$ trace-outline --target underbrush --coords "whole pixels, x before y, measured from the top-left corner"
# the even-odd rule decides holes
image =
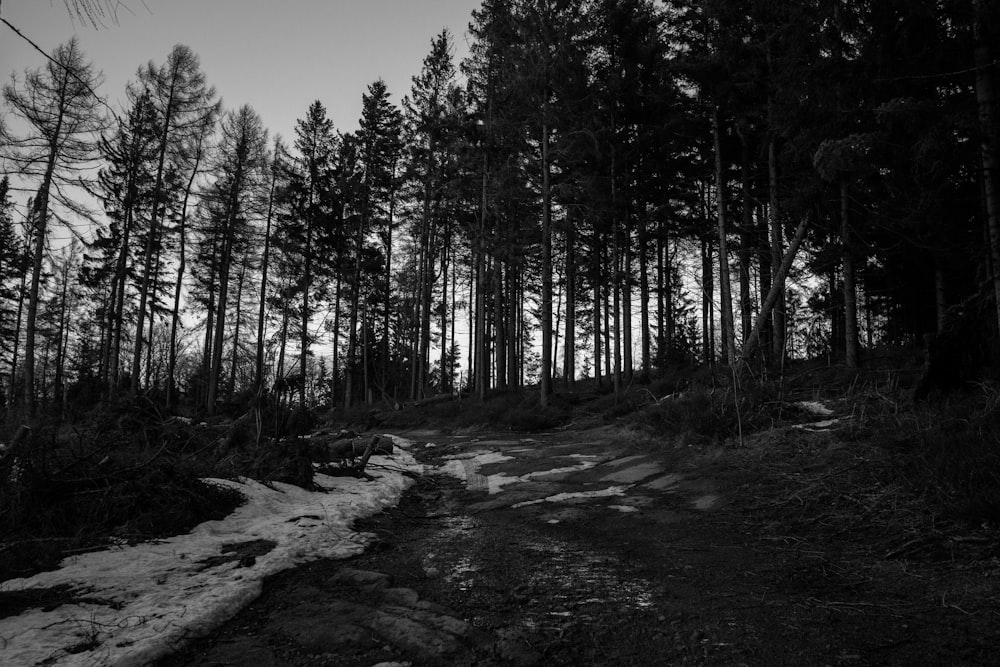
[[[892,454],[890,474],[918,494],[945,516],[977,524],[984,522],[1000,523],[1000,388],[991,384],[983,384],[968,393],[951,395],[931,403],[920,403],[905,412],[875,417],[867,429],[869,436]]]
[[[654,434],[670,440],[684,443],[718,443],[733,440],[740,442],[748,435],[773,426],[782,416],[785,406],[778,398],[779,388],[772,384],[758,383],[736,388],[732,386],[696,387],[680,393],[670,394],[644,407],[636,413],[635,420],[644,429]]]
[[[5,451],[0,451],[0,580],[54,567],[64,556],[114,543],[129,543],[184,533],[203,521],[225,517],[243,501],[239,494],[205,479],[248,477],[266,482],[283,481],[310,488],[313,466],[302,446],[278,444],[258,431],[256,418],[193,420],[176,417],[162,418],[154,405],[128,401],[96,410],[89,418],[71,426],[45,427],[26,432]],[[260,423],[266,429],[266,413]]]

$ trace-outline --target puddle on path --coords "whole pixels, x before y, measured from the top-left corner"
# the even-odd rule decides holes
[[[632,484],[636,483],[649,477],[663,473],[664,469],[662,465],[655,462],[649,461],[626,467],[602,477],[602,481],[615,482],[620,482]]]
[[[517,623],[527,630],[537,630],[572,622],[588,623],[607,616],[609,608],[627,612],[654,608],[654,586],[649,580],[623,572],[621,561],[612,554],[598,552],[565,540],[531,532],[509,541],[510,561],[505,561],[504,554],[475,548],[485,536],[479,532],[493,529],[470,516],[459,515],[444,518],[423,559],[424,568],[429,576],[438,576],[468,596],[516,595],[523,609]],[[498,559],[507,563],[504,567],[497,567]]]
[[[609,555],[599,553],[558,540],[542,538],[536,543],[527,546],[525,550],[527,556],[536,556],[543,561],[542,566],[535,568],[527,583],[531,590],[556,603],[555,607],[547,612],[547,616],[573,616],[581,620],[590,620],[599,612],[605,612],[608,605],[638,609],[650,609],[653,605],[652,583],[645,579],[624,576],[620,571],[620,561]]]

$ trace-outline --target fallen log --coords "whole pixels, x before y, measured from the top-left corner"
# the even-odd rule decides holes
[[[394,451],[392,438],[382,435],[373,435],[350,438],[322,439],[309,442],[309,453],[313,461],[321,463],[342,462],[363,457],[371,450],[368,456],[379,454],[389,455]]]

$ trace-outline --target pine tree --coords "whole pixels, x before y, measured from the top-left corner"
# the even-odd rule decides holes
[[[170,164],[192,136],[203,130],[207,118],[217,114],[221,103],[215,100],[215,89],[208,86],[197,56],[188,46],[176,45],[168,56],[167,61],[159,67],[152,62],[139,71],[140,82],[149,92],[160,119],[156,169],[153,184],[153,198],[155,205],[151,210],[141,266],[141,279],[131,369],[131,390],[139,390],[146,319],[148,317],[152,332],[152,313],[147,313],[154,285],[157,250],[166,216],[167,187]]]
[[[219,396],[222,371],[223,348],[229,305],[229,293],[235,265],[237,272],[243,269],[236,261],[239,257],[245,257],[245,251],[251,239],[251,221],[258,215],[266,181],[267,151],[267,134],[258,115],[251,107],[245,105],[226,114],[220,126],[220,137],[212,167],[216,179],[210,189],[210,221],[212,226],[205,232],[212,237],[216,251],[214,261],[217,291],[207,381],[206,407],[211,413]]]
[[[37,192],[29,212],[33,251],[25,324],[24,409],[29,419],[35,415],[35,338],[42,270],[51,219],[56,218],[61,208],[77,212],[81,210],[62,186],[79,181],[81,171],[85,172],[96,154],[96,134],[104,128],[103,108],[93,94],[99,83],[99,77],[86,61],[76,41],[71,40],[55,50],[50,61],[41,69],[26,72],[23,88],[15,81],[3,88],[4,99],[13,112],[27,123],[27,135],[15,138],[6,133],[0,140],[5,155],[26,178],[38,180]]]
[[[326,285],[326,279],[336,265],[336,251],[341,211],[336,187],[338,139],[324,107],[318,100],[310,105],[305,117],[296,123],[294,145],[295,153],[287,163],[288,179],[282,194],[283,210],[279,218],[278,243],[296,267],[297,273],[292,293],[299,298],[298,325],[300,354],[299,371],[302,381],[299,394],[300,405],[306,405],[305,381],[312,337],[310,325],[318,296],[315,292]]]
[[[381,244],[381,258],[385,266],[380,276],[372,276],[374,284],[366,292],[368,296],[364,309],[374,319],[361,325],[371,329],[379,341],[377,348],[381,357],[379,385],[384,393],[390,374],[390,358],[392,266],[392,245],[400,178],[398,174],[402,148],[402,114],[389,100],[389,94],[384,81],[380,79],[370,85],[362,100],[362,115],[357,137],[361,167],[363,171],[360,195],[360,228],[363,234],[370,230],[376,233]],[[373,365],[369,356],[375,345],[366,345],[365,349],[364,369]],[[365,381],[364,393],[367,398],[370,394],[369,382]],[[381,325],[381,333],[374,333],[377,325]]]

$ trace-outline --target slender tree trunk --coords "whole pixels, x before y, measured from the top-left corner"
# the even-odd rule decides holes
[[[228,399],[230,402],[234,400],[236,385],[237,370],[239,355],[239,337],[241,325],[243,296],[244,285],[247,267],[249,260],[247,253],[245,252],[238,277],[237,290],[235,297],[236,310],[234,315],[232,348],[230,374],[228,386]]]
[[[67,254],[63,262],[62,271],[62,287],[60,296],[59,321],[57,329],[55,371],[53,383],[54,395],[57,399],[63,392],[64,362],[65,358],[64,351],[65,343],[68,342],[67,325],[69,274],[69,266],[70,258]]]
[[[633,280],[632,271],[633,258],[630,220],[632,216],[626,213],[623,238],[624,246],[621,256],[622,264],[621,277],[622,281],[621,304],[622,334],[623,382],[631,383],[634,372],[632,321],[632,284]]]
[[[279,347],[275,375],[276,380],[275,384],[277,385],[285,380],[285,362],[288,338],[288,330],[290,322],[290,315],[287,302],[282,309],[282,320],[279,337]]]
[[[741,180],[742,226],[740,233],[740,265],[739,276],[740,288],[741,340],[745,340],[751,330],[753,323],[753,312],[751,294],[751,249],[753,245],[753,238],[751,232],[753,225],[753,205],[751,187],[751,160],[749,143],[743,132],[740,132],[741,144]]]
[[[777,280],[773,281],[769,292],[762,305],[753,329],[745,344],[741,357],[743,362],[747,363],[752,357],[760,340],[760,335],[766,321],[770,317],[772,309],[776,307],[780,294],[783,290],[783,282],[794,260],[795,256],[808,228],[810,216],[806,215],[802,219],[789,246],[777,268],[776,275]]]
[[[729,366],[736,364],[734,318],[732,300],[726,224],[725,193],[725,177],[721,149],[721,136],[719,110],[717,106],[713,109],[712,125],[715,155],[717,223],[719,246],[720,303],[723,353]]]
[[[13,408],[16,404],[16,399],[14,392],[16,386],[19,346],[24,312],[27,272],[22,271],[18,293],[18,306],[16,320],[16,325],[13,338],[10,374],[10,391],[8,397],[8,407]]]
[[[44,257],[49,211],[49,197],[56,165],[61,146],[64,117],[61,104],[56,126],[48,145],[48,153],[46,166],[41,185],[34,200],[32,209],[29,214],[34,235],[33,241],[34,249],[32,260],[25,328],[25,353],[23,399],[27,420],[33,420],[35,416],[35,339],[42,264]],[[68,69],[64,69],[60,87],[59,100],[65,99],[70,74]]]
[[[181,297],[186,266],[186,222],[189,199],[198,170],[201,156],[200,151],[194,164],[186,187],[181,209],[181,215],[178,228],[178,237],[179,249],[177,273],[174,288],[174,299],[171,317],[171,322],[167,379],[166,403],[168,407],[173,404],[175,389],[175,380],[177,353],[177,334],[179,326]]]
[[[393,250],[392,246],[396,192],[396,162],[393,161],[391,181],[393,184],[389,196],[388,218],[386,222],[386,241],[384,249],[386,263],[385,274],[385,287],[386,301],[383,316],[383,335],[382,356],[383,382],[388,385],[392,371],[390,337],[390,316],[392,309],[392,268]]]
[[[475,297],[476,305],[476,353],[475,384],[478,397],[481,401],[485,401],[487,391],[488,373],[488,355],[486,331],[486,276],[484,242],[481,237],[478,242],[479,246],[476,262],[476,293]],[[485,198],[485,176],[484,178],[484,200]],[[482,213],[485,217],[485,207]]]
[[[272,165],[272,176],[268,199],[268,208],[266,218],[261,261],[261,281],[259,291],[255,361],[254,390],[256,395],[261,395],[264,389],[265,341],[265,327],[268,283],[270,263],[271,234],[278,169],[279,151],[280,144],[277,144]]]
[[[311,182],[309,198],[309,219],[307,223],[303,256],[303,284],[299,347],[300,345],[299,372],[301,379],[299,398],[300,408],[305,409],[307,404],[306,393],[306,382],[310,345],[309,326],[311,318],[311,298],[313,250],[313,235],[316,224],[314,210],[314,194],[315,184]],[[310,162],[314,161],[315,157],[311,155]]]
[[[364,301],[361,320],[362,332],[362,363],[363,397],[366,405],[370,405],[372,400],[369,370],[370,359],[369,354],[369,305],[367,297]]]
[[[997,326],[1000,332],[1000,161],[998,157],[996,129],[994,61],[992,51],[992,40],[995,36],[990,33],[992,22],[987,15],[995,10],[987,0],[973,0],[976,78],[975,83],[981,134],[981,150],[983,169],[983,185],[991,257]]]
[[[702,239],[701,244],[702,276],[702,310],[703,356],[706,364],[713,365],[715,360],[714,347],[714,331],[713,316],[714,306],[712,299],[714,288],[712,260],[712,247],[707,239]]]
[[[566,314],[563,375],[565,388],[570,391],[575,391],[576,359],[576,303],[577,299],[576,286],[575,229],[575,223],[567,210],[566,229],[566,244],[565,263],[566,285]]]
[[[549,166],[549,128],[546,120],[542,126],[542,226],[541,307],[542,351],[540,385],[540,402],[542,407],[547,407],[552,391],[553,332],[552,293],[553,289],[552,266],[551,209],[552,205],[551,196]],[[544,112],[547,119],[547,101]]]
[[[859,358],[858,344],[859,346],[857,307],[857,300],[853,251],[852,234],[850,223],[850,214],[849,185],[845,177],[841,177],[840,184],[841,214],[841,237],[843,248],[843,297],[844,303],[845,363],[848,369],[858,368]]]
[[[936,332],[939,336],[942,333],[946,318],[946,314],[948,306],[946,292],[945,274],[941,262],[941,257],[937,256],[935,260],[934,272],[935,282]],[[868,330],[869,341],[871,336],[870,311],[870,307],[865,309],[868,314]]]
[[[669,314],[667,309],[670,302],[667,286],[668,282],[666,260],[667,240],[662,229],[656,244],[657,274],[657,366],[661,368],[665,367],[669,352],[667,344],[667,331]]]
[[[783,233],[779,214],[776,140],[772,135],[768,144],[769,204],[769,214],[771,246],[771,288],[776,290],[777,297],[772,312],[772,362],[777,368],[783,365],[786,343],[786,333],[784,285],[784,275],[779,283],[780,266],[783,253]]]
[[[650,323],[650,310],[649,255],[648,223],[646,206],[644,203],[640,208],[640,224],[638,232],[639,276],[640,300],[641,371],[644,380],[648,380],[651,370],[652,333]]]
[[[340,353],[339,349],[342,288],[342,276],[338,270],[336,281],[336,292],[334,304],[334,321],[333,326],[332,359],[331,400],[331,405],[336,405],[335,387],[339,380],[340,368]]]
[[[226,314],[228,303],[228,288],[232,248],[232,242],[228,235],[232,232],[227,230],[223,239],[219,262],[218,300],[216,306],[216,311],[210,370],[208,378],[208,390],[206,398],[206,408],[210,415],[214,413],[221,373]],[[230,216],[229,225],[233,224],[234,220]]]
[[[163,197],[165,164],[174,110],[174,99],[178,77],[172,76],[162,122],[163,126],[158,153],[158,161],[152,200],[154,202],[150,218],[150,223],[144,252],[143,273],[140,290],[135,339],[133,353],[131,381],[131,391],[134,393],[139,391],[139,376],[141,368],[144,322],[152,277],[154,249],[160,221],[160,208],[165,208],[165,204],[160,204]]]
[[[494,336],[495,344],[494,355],[496,371],[496,385],[498,389],[503,390],[516,383],[510,382],[511,378],[508,374],[508,346],[514,344],[506,321],[510,319],[505,316],[506,305],[504,279],[509,277],[510,268],[497,256],[493,261],[494,267],[492,274],[492,289],[494,302],[493,317]],[[514,370],[512,365],[510,370]]]

